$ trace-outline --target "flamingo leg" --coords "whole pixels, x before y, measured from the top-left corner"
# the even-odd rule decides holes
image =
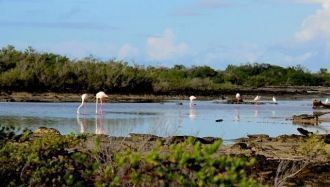
[[[96,114],[98,114],[98,98],[96,98]]]
[[[83,106],[83,101],[79,106],[77,110],[77,114],[81,113],[79,112],[81,107]]]
[[[83,105],[84,109],[84,113],[86,113],[86,105],[85,101]]]
[[[101,114],[103,114],[103,110],[102,105],[103,107],[103,101],[101,97],[100,102],[101,104],[100,108]]]
[[[99,134],[99,120],[98,116],[96,116],[95,121],[95,134]]]

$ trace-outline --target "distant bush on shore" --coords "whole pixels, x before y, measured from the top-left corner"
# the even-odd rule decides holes
[[[234,89],[238,87],[288,86],[330,86],[330,73],[327,69],[321,68],[319,72],[312,73],[299,65],[286,68],[274,65],[263,63],[250,63],[239,65],[228,65],[225,70],[215,70],[208,66],[198,66],[186,67],[183,65],[176,65],[172,67],[158,67],[138,65],[129,65],[125,62],[120,60],[112,60],[102,61],[92,57],[88,57],[78,60],[71,60],[67,57],[51,53],[39,52],[30,47],[23,51],[16,50],[14,46],[9,46],[0,49],[0,90],[13,91],[46,92],[44,91],[67,92],[73,93],[78,92],[96,92],[100,90],[113,93],[152,94],[182,94],[194,92],[197,93],[219,93],[223,90]]]

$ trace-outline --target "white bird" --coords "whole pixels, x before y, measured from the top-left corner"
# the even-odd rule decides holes
[[[100,100],[100,105],[101,103],[100,109],[102,115],[103,110],[102,112],[103,99],[109,96],[107,95],[102,91],[101,91],[97,93],[96,96],[96,114],[98,114],[98,100]]]
[[[82,94],[81,96],[82,102],[77,109],[77,114],[81,113],[80,112],[80,108],[83,106],[84,106],[85,103],[84,103],[88,96],[88,94]]]
[[[196,98],[196,97],[192,95],[192,96],[189,97],[190,101],[190,106],[191,108],[193,104],[193,100],[195,100]]]
[[[241,97],[239,93],[237,93],[235,97],[236,101],[236,103],[238,103],[242,102],[242,101]]]
[[[325,104],[329,103],[328,102],[328,97],[325,101]]]
[[[235,97],[236,97],[236,100],[240,100],[241,98],[240,94],[238,92]]]
[[[272,99],[275,104],[277,101],[275,97],[274,98],[274,95]]]
[[[257,95],[254,99],[255,103],[256,102],[260,101],[261,97],[262,96]]]

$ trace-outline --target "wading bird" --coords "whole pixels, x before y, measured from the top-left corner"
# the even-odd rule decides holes
[[[274,98],[274,95],[272,99],[275,104],[277,101],[275,97]]]
[[[261,98],[261,96],[257,95],[254,99],[255,102],[259,102]]]
[[[195,96],[191,96],[189,97],[190,101],[190,106],[191,108],[193,104],[193,100],[197,99],[196,98]]]
[[[88,96],[88,94],[82,94],[81,96],[82,102],[78,108],[77,109],[77,114],[81,113],[80,112],[80,108],[86,104],[84,103]]]
[[[102,109],[103,101],[104,98],[109,97],[102,91],[101,91],[97,93],[96,96],[96,114],[98,114],[98,100],[100,100],[100,106],[101,104],[100,109],[100,113],[102,114],[103,113]]]
[[[239,93],[238,92],[235,96],[235,98],[237,103],[242,102],[242,99]]]

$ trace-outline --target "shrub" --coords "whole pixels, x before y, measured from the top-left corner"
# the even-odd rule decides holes
[[[222,141],[217,141],[212,144],[207,145],[201,143],[194,138],[190,138],[183,142],[167,146],[158,142],[152,150],[143,152],[130,148],[117,151],[104,149],[100,139],[97,136],[94,148],[90,150],[84,148],[84,142],[90,135],[81,135],[77,136],[72,134],[63,136],[50,132],[41,135],[25,131],[20,135],[16,135],[11,128],[0,128],[0,138],[2,145],[0,149],[0,180],[4,186],[100,186],[207,186],[260,186],[255,180],[247,176],[244,170],[254,165],[255,159],[246,160],[242,158],[219,154],[218,150]]]
[[[204,145],[192,138],[190,138],[186,141],[178,144],[169,145],[169,149],[165,149],[160,142],[156,147],[149,152],[143,154],[129,150],[122,152],[115,153],[113,162],[105,164],[101,179],[97,184],[109,184],[109,178],[113,184],[119,181],[121,185],[136,186],[158,186],[162,185],[169,186],[229,186],[259,186],[257,182],[246,175],[244,169],[251,166],[255,163],[255,159],[247,160],[241,158],[222,155],[217,152],[222,142],[218,141],[210,145]]]

